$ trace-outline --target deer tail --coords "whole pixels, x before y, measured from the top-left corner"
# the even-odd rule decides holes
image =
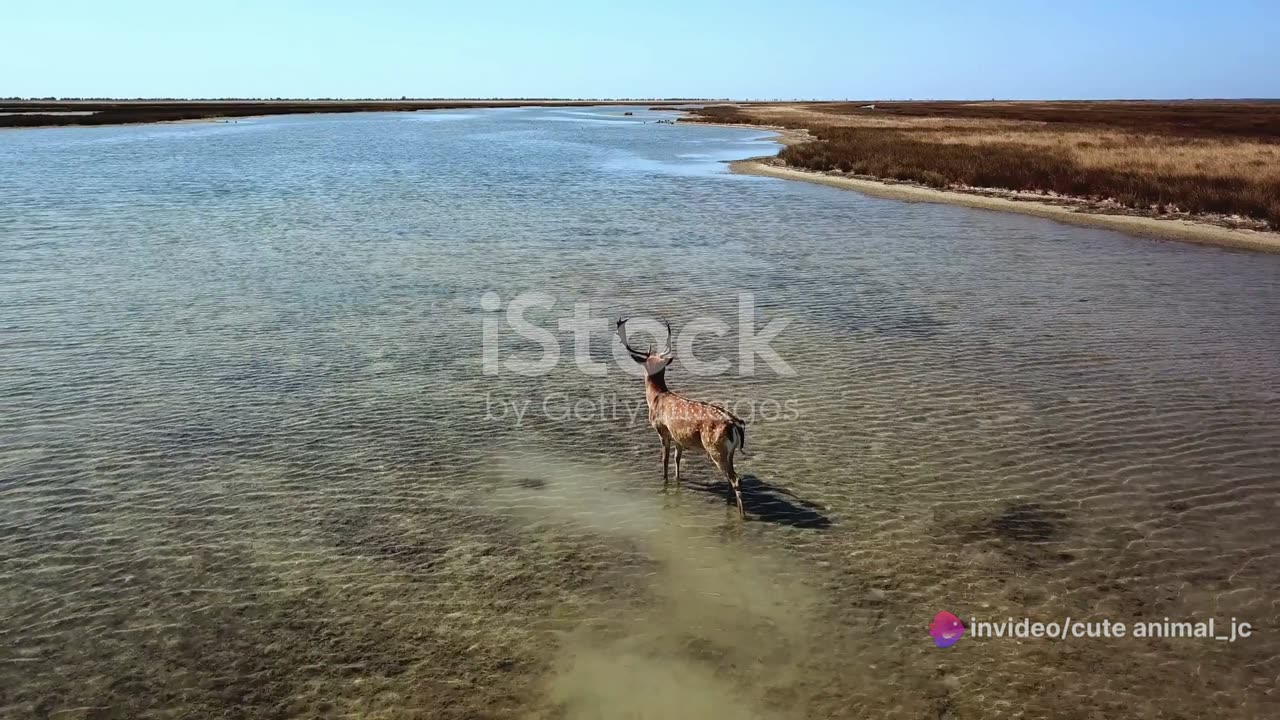
[[[739,419],[735,419],[729,430],[729,439],[740,449],[745,449],[745,423]]]

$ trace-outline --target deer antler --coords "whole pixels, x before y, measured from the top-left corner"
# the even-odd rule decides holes
[[[616,331],[625,348],[637,362],[643,362],[654,354],[652,342],[646,351],[640,351],[630,345],[626,334],[625,325],[628,319],[620,317],[616,322]],[[664,349],[658,354],[669,361],[674,358],[674,351],[672,347],[672,329],[669,321],[663,318],[662,323],[667,330],[667,334]]]
[[[637,362],[644,362],[651,352],[642,351],[632,347],[629,343],[626,335],[625,324],[629,319],[619,317],[616,323],[616,331],[625,348]]]

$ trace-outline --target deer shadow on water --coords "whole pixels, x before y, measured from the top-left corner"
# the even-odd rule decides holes
[[[742,474],[739,479],[744,507],[750,519],[805,529],[827,529],[834,523],[823,512],[826,508],[821,505],[801,498],[786,488],[768,483],[751,474]],[[707,483],[682,479],[680,486],[694,491],[722,497],[729,506],[736,502],[731,486],[726,480],[718,479]]]

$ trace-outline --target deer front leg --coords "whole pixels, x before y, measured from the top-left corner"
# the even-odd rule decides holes
[[[675,481],[678,487],[679,486],[680,480],[681,462],[683,453],[683,450],[678,444],[675,448]]]
[[[668,469],[671,452],[670,441],[665,435],[662,439],[662,454],[663,468],[664,490],[668,487]],[[676,478],[678,483],[679,473],[679,469],[678,450],[677,453],[677,466]]]

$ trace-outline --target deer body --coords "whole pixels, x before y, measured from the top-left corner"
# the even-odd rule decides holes
[[[625,333],[625,320],[619,319],[616,329],[631,357],[646,368],[646,396],[650,423],[661,438],[664,488],[668,483],[671,454],[675,455],[675,482],[679,483],[682,456],[685,450],[704,451],[720,471],[733,489],[740,515],[746,518],[738,478],[733,464],[734,454],[745,445],[745,422],[728,411],[713,404],[691,399],[670,391],[666,384],[665,371],[675,356],[670,350],[670,328],[669,324],[667,349],[660,353],[642,352],[628,345]]]

